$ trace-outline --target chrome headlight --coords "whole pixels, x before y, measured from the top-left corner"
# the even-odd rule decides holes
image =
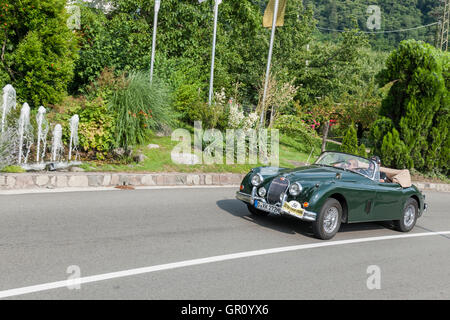
[[[297,196],[302,192],[303,188],[301,184],[297,182],[293,184],[292,184],[289,189],[289,194],[293,196]]]
[[[259,188],[258,193],[259,196],[261,197],[265,197],[267,192],[265,188],[264,187],[260,187],[262,188]]]
[[[261,174],[257,173],[258,174],[254,174],[251,179],[251,182],[253,186],[258,186],[262,184],[264,180],[264,179]]]

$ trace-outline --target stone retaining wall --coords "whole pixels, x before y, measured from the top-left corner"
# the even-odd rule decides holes
[[[214,173],[154,173],[148,174],[126,173],[95,173],[49,172],[47,173],[12,173],[0,175],[0,190],[17,189],[56,188],[79,187],[114,187],[119,185],[142,186],[148,186],[205,185],[239,185],[246,174]],[[420,182],[412,182],[421,190],[430,190],[444,192],[450,192],[450,184],[443,184]]]
[[[55,188],[80,187],[114,187],[119,185],[140,186],[165,186],[188,185],[239,185],[245,175],[244,174],[196,173],[160,173],[146,174],[124,173],[78,173],[59,172],[55,173],[13,173],[0,175],[0,190],[12,189]]]

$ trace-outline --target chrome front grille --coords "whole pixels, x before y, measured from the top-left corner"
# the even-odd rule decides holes
[[[275,178],[270,185],[269,189],[267,193],[267,199],[268,203],[273,204],[280,202],[280,195],[286,191],[289,185],[289,181],[286,178],[282,177],[278,177],[280,178]]]

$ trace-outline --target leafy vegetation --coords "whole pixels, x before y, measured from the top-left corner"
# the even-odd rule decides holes
[[[65,10],[66,0],[1,0],[0,5],[0,43],[2,50],[0,57],[0,84],[3,88],[8,82],[16,88],[18,97],[35,108],[42,104],[57,103],[61,101],[72,78],[74,65],[77,56],[76,39],[73,33],[67,26],[66,22],[69,17]]]
[[[314,5],[315,18],[318,20],[318,26],[325,29],[342,30],[353,28],[356,21],[359,29],[366,31],[387,31],[412,28],[436,22],[440,19],[442,15],[439,1],[431,0],[374,0],[370,1],[362,0],[345,1],[333,0],[305,0],[305,5]],[[391,50],[397,46],[401,41],[412,38],[434,44],[437,27],[436,25],[428,28],[417,29],[406,32],[373,34],[369,37],[371,44],[381,50]],[[370,15],[367,12],[369,5],[376,5],[380,7],[381,13],[381,30],[371,30],[367,28],[367,22]],[[336,32],[323,30],[322,38],[331,39],[336,36]]]
[[[379,141],[375,146],[375,151],[381,155],[386,165],[407,168],[413,167],[419,170],[428,171],[437,168],[449,172],[449,151],[448,146],[450,138],[449,125],[450,115],[449,110],[448,81],[449,53],[444,53],[423,42],[412,40],[401,42],[399,49],[393,51],[387,60],[386,67],[380,74],[381,85],[394,82],[388,94],[381,104],[380,115],[384,117],[374,125],[378,128],[373,128],[373,136],[382,139],[381,149],[379,149]]]
[[[141,144],[147,141],[150,130],[163,129],[164,126],[170,126],[173,122],[175,118],[173,112],[170,112],[170,95],[164,83],[154,79],[152,84],[150,84],[148,74],[141,72],[137,72],[129,75],[127,79],[127,84],[122,88],[114,92],[111,99],[109,108],[112,113],[116,115],[115,144],[118,147],[123,147],[127,148],[132,145]]]
[[[94,8],[89,3],[78,1],[82,18],[80,28],[70,31],[66,25],[68,14],[64,8],[65,0],[5,0],[0,3],[0,43],[2,47],[0,74],[0,84],[12,83],[16,87],[18,98],[31,103],[33,119],[40,103],[49,108],[49,120],[53,127],[57,123],[63,124],[63,139],[68,142],[69,134],[68,121],[74,113],[80,116],[80,149],[83,159],[96,159],[101,163],[116,163],[114,149],[138,150],[150,140],[156,140],[155,132],[169,133],[175,127],[192,128],[195,121],[202,121],[203,129],[248,129],[257,127],[261,118],[263,127],[279,129],[282,137],[281,156],[295,162],[303,161],[320,151],[320,139],[322,135],[322,147],[367,156],[366,145],[370,150],[370,155],[379,155],[386,166],[414,169],[436,175],[448,175],[450,159],[449,118],[450,56],[431,47],[437,28],[431,27],[396,33],[367,34],[368,5],[380,5],[382,16],[381,30],[402,29],[435,22],[440,9],[437,1],[425,0],[396,1],[392,0],[354,1],[322,0],[289,0],[287,4],[284,26],[276,29],[272,65],[264,111],[262,100],[270,30],[262,26],[262,18],[267,0],[227,0],[220,5],[214,79],[214,98],[211,106],[206,102],[210,72],[213,0],[199,4],[197,0],[162,0],[159,17],[155,72],[152,85],[148,75],[152,41],[154,0],[112,0],[113,9],[107,12]],[[143,167],[149,170],[182,170],[177,166],[169,166],[170,155],[145,152],[148,158]],[[220,165],[216,167],[202,167],[221,171],[234,169]],[[130,157],[124,157],[117,166],[123,169]],[[342,147],[327,142],[327,137],[343,143]],[[338,29],[346,32],[333,32],[325,29]],[[404,40],[411,38],[425,41]]]

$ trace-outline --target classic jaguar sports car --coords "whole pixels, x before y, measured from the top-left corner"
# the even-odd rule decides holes
[[[402,232],[410,232],[414,227],[417,220],[426,210],[425,196],[411,182],[409,170],[395,170],[381,167],[377,159],[368,159],[349,154],[337,152],[323,152],[314,164],[293,169],[270,167],[261,167],[252,169],[243,180],[236,198],[246,203],[250,212],[255,215],[265,216],[269,214],[282,215],[288,215],[302,220],[312,222],[315,236],[323,240],[331,239],[339,230],[341,223],[354,223],[393,220],[396,229]],[[379,179],[382,175],[386,179]]]

